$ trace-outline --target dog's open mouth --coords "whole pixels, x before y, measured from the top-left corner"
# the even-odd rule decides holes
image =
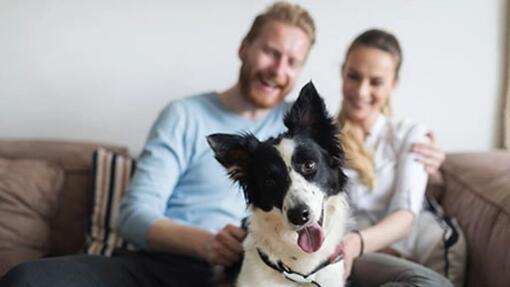
[[[324,212],[324,208],[322,208],[320,220],[318,221],[306,226],[298,231],[298,245],[304,252],[311,253],[316,252],[321,247],[324,240],[324,234],[322,226],[323,222]]]

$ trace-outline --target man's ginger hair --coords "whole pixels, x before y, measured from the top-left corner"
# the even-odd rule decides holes
[[[299,5],[281,1],[283,2],[277,2],[270,6],[262,13],[256,17],[249,31],[243,40],[249,43],[253,42],[259,35],[262,28],[265,24],[271,21],[276,21],[300,28],[309,38],[311,46],[315,43],[315,25],[310,13]]]

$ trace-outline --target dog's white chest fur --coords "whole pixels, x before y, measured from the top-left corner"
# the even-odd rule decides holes
[[[293,270],[306,275],[334,253],[343,236],[348,215],[348,206],[343,193],[327,199],[325,205],[325,220],[324,224],[325,234],[324,243],[318,251],[310,254],[302,251],[296,243],[297,239],[297,233],[284,228],[281,213],[276,210],[268,213],[255,210],[250,218],[250,227],[248,235],[244,242],[245,255],[241,271],[237,280],[236,286],[242,287],[265,286],[318,286],[314,284],[295,283],[288,279],[282,274],[268,266],[263,262],[256,248],[258,248],[268,255],[269,259],[275,263],[280,260]],[[325,267],[309,277],[323,287],[344,287],[343,272],[343,260]]]

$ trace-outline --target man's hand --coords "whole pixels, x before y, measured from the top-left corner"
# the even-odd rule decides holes
[[[211,235],[205,246],[205,258],[213,265],[230,266],[240,260],[243,252],[242,243],[247,233],[241,228],[228,224],[216,234]]]
[[[347,279],[351,272],[353,260],[359,256],[361,245],[361,239],[359,235],[355,233],[349,233],[345,235],[343,240],[344,244],[344,251],[343,249],[344,255],[343,259],[344,265],[344,279]]]
[[[439,176],[439,169],[441,165],[445,159],[445,154],[438,144],[435,136],[431,131],[426,135],[430,138],[430,143],[415,143],[412,147],[412,151],[418,154],[418,160],[424,164],[426,170],[430,177],[435,177]]]

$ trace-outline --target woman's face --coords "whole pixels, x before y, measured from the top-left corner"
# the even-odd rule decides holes
[[[375,121],[378,115],[386,104],[391,93],[395,87],[397,81],[396,76],[397,60],[388,52],[375,48],[359,46],[352,49],[346,60],[342,70],[343,90],[343,109],[348,119],[354,123],[370,127]]]

